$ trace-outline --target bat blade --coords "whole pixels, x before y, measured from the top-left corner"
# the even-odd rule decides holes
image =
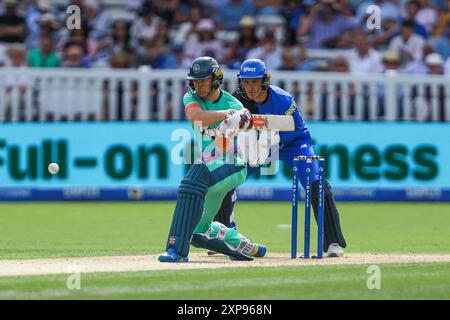
[[[253,114],[253,125],[254,129],[259,130],[266,130],[289,131],[295,131],[295,123],[293,117],[290,115],[271,115]]]

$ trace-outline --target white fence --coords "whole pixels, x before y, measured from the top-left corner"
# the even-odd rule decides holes
[[[15,69],[1,68],[0,73],[0,121],[103,121],[134,120],[138,121],[159,120],[184,120],[182,97],[186,89],[186,70],[151,70],[147,71],[108,69],[82,70],[68,69]],[[450,79],[440,76],[396,75],[355,75],[340,73],[272,72],[272,83],[281,86],[296,98],[301,112],[307,120],[346,121],[450,121]],[[223,88],[231,92],[237,89],[236,70],[225,70],[225,79]]]

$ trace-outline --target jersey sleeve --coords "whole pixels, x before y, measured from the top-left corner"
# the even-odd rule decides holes
[[[195,108],[200,108],[201,110],[201,106],[200,104],[191,93],[187,93],[183,96],[183,100],[184,110],[186,114],[189,110],[191,110]]]
[[[235,99],[234,100],[231,104],[230,102],[230,107],[228,108],[232,109],[239,110],[243,109],[243,105],[239,100]]]
[[[297,106],[297,105],[294,98],[292,97],[287,97],[285,100],[285,102],[281,108],[282,114],[287,115],[293,115],[298,111]]]

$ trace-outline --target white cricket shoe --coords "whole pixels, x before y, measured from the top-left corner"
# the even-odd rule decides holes
[[[333,243],[329,245],[327,252],[327,257],[342,257],[344,254],[344,249],[337,243]]]

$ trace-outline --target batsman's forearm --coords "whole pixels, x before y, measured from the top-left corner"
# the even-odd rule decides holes
[[[226,110],[224,111],[215,111],[199,110],[195,110],[196,112],[192,114],[188,115],[188,119],[195,124],[201,127],[202,126],[209,126],[217,122],[222,121],[226,118]]]

